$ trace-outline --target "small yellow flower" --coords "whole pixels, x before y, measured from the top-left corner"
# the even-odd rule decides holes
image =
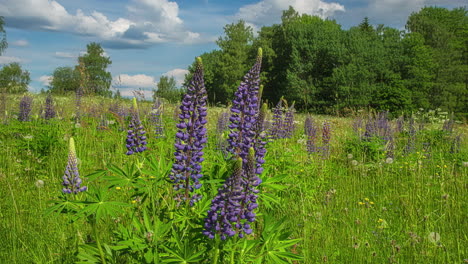
[[[373,205],[375,203],[372,201],[370,201],[370,204]]]
[[[419,155],[420,153],[421,152],[417,152],[415,153]]]
[[[364,205],[364,203],[362,202],[358,202],[359,205]]]
[[[156,177],[154,176],[150,176],[151,179],[154,179]]]
[[[384,222],[384,220],[380,218],[379,218],[377,222],[380,223]]]
[[[444,165],[444,168],[447,168],[447,165]]]
[[[116,187],[116,190],[121,190],[121,187]]]
[[[364,198],[365,201],[369,201],[369,198]]]
[[[131,203],[134,204],[136,203],[136,200],[132,200]]]

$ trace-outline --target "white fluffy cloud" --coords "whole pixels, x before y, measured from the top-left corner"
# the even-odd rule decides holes
[[[55,52],[55,57],[60,58],[76,58],[77,56],[69,52]]]
[[[291,5],[298,13],[303,14],[316,15],[325,18],[332,16],[336,11],[346,11],[343,5],[336,3],[329,3],[319,0],[263,0],[253,4],[246,5],[240,8],[236,16],[237,17],[255,25],[264,25],[278,23],[280,20],[283,10],[287,10]]]
[[[178,68],[171,70],[163,74],[163,75],[171,77],[171,75],[175,79],[178,86],[182,86],[183,83],[185,79],[185,75],[189,73],[189,71],[185,69],[181,69]]]
[[[66,8],[56,1],[52,0],[2,0],[0,4],[0,15],[5,17],[7,23],[10,27],[67,32],[75,34],[90,36],[99,38],[105,45],[116,48],[145,47],[155,43],[167,42],[190,43],[200,41],[200,35],[185,29],[183,21],[179,16],[179,8],[177,3],[169,0],[132,0],[127,7],[127,17],[121,17],[114,20],[108,18],[105,14],[95,11],[88,14],[79,9],[73,14],[69,13]]]
[[[17,40],[12,42],[11,44],[14,46],[18,46],[22,47],[30,45],[29,44],[27,40],[24,40],[20,39],[22,40]]]
[[[42,77],[41,75],[38,79],[38,80],[42,85],[47,86],[49,85],[52,80],[52,76],[44,75]]]
[[[114,84],[119,87],[123,87],[142,88],[151,88],[155,87],[156,83],[155,79],[153,77],[143,74],[130,75],[126,74],[121,74],[119,75],[114,77],[113,80]]]
[[[19,57],[4,56],[0,56],[0,64],[7,64],[15,62],[22,62],[22,59],[18,58]]]

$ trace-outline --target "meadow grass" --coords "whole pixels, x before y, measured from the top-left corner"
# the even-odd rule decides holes
[[[442,123],[429,124],[417,134],[416,150],[404,154],[405,135],[400,136],[394,159],[390,162],[386,159],[385,152],[377,145],[372,153],[355,147],[360,144],[352,130],[352,119],[326,116],[312,116],[317,122],[330,121],[332,129],[330,157],[307,153],[303,128],[305,116],[298,113],[295,133],[292,138],[275,140],[268,143],[262,179],[266,182],[258,188],[262,193],[256,230],[264,228],[261,216],[268,214],[291,230],[290,237],[303,239],[290,250],[303,256],[304,260],[295,263],[460,263],[468,260],[468,166],[468,149],[465,139],[457,153],[450,153],[450,135],[441,132]],[[98,183],[88,181],[86,175],[105,169],[111,164],[124,168],[127,164],[141,162],[140,157],[125,155],[126,122],[117,118],[106,110],[110,100],[96,97],[85,97],[83,104],[83,117],[78,127],[73,120],[74,104],[72,97],[55,97],[59,118],[46,121],[37,116],[28,122],[19,122],[13,118],[20,98],[10,96],[8,101],[9,119],[0,126],[0,196],[3,200],[0,204],[0,263],[72,263],[77,261],[77,245],[91,241],[92,226],[82,221],[70,222],[71,215],[64,214],[44,214],[50,203],[60,195],[62,178],[67,159],[68,138],[75,138],[80,172],[89,188]],[[150,103],[141,103],[142,118],[148,133],[148,150],[140,155],[161,166],[152,168],[147,161],[143,169],[149,170],[170,166],[173,160],[175,127],[174,105],[165,104],[164,114],[165,138],[156,139],[149,121]],[[205,152],[203,188],[208,188],[213,196],[204,198],[207,202],[215,195],[218,182],[231,171],[220,150],[216,150],[215,128],[218,114],[226,109],[211,107],[208,111],[208,142]],[[115,240],[115,232],[121,223],[130,219],[123,215],[115,218],[110,217],[95,225],[103,241],[111,245]],[[126,186],[115,186],[108,194],[121,202],[134,203]],[[153,213],[159,213],[173,203],[171,196],[154,190],[158,203]],[[171,190],[171,185],[161,168],[158,188]],[[39,113],[39,102],[44,102],[45,97],[35,96],[33,113]],[[455,132],[467,136],[467,125],[457,125]],[[100,117],[114,121],[105,127],[100,127]],[[115,257],[121,263],[133,263],[131,259]],[[431,147],[426,150],[422,144],[431,141]],[[130,101],[124,100],[122,104],[130,106]],[[259,238],[255,235],[248,239]]]

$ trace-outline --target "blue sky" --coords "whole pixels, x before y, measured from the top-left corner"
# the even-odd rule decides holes
[[[9,46],[0,58],[0,65],[12,62],[18,62],[31,73],[30,91],[36,92],[45,87],[54,69],[58,67],[75,65],[78,56],[86,50],[86,44],[93,42],[101,43],[106,53],[113,62],[109,69],[114,79],[113,87],[120,89],[123,95],[131,95],[131,91],[138,88],[146,89],[148,96],[161,75],[173,76],[181,83],[187,68],[193,61],[196,56],[216,48],[215,40],[222,34],[224,25],[243,19],[256,30],[262,26],[280,22],[281,12],[291,5],[299,12],[334,19],[346,29],[357,24],[367,15],[372,24],[382,24],[403,29],[407,16],[425,6],[439,6],[449,8],[466,6],[465,0],[267,0],[216,1],[212,0],[102,0],[0,0],[0,16],[4,17]]]

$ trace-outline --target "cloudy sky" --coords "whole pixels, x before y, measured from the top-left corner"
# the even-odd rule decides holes
[[[262,26],[280,22],[281,12],[291,5],[299,12],[337,20],[345,29],[357,24],[366,16],[370,18],[372,24],[382,24],[403,29],[406,19],[411,12],[418,11],[421,7],[434,5],[449,8],[466,6],[465,0],[260,0],[217,0],[112,0],[0,0],[0,16],[4,17],[9,47],[0,58],[0,65],[12,62],[20,62],[31,74],[30,91],[35,92],[46,87],[50,76],[56,67],[75,65],[78,56],[86,50],[86,44],[93,42],[100,42],[113,63],[109,69],[114,79],[113,86],[120,89],[124,95],[131,95],[131,90],[139,88],[151,90],[162,75],[173,76],[181,83],[188,67],[197,55],[217,48],[214,42],[223,32],[223,26],[243,19],[257,30]]]

